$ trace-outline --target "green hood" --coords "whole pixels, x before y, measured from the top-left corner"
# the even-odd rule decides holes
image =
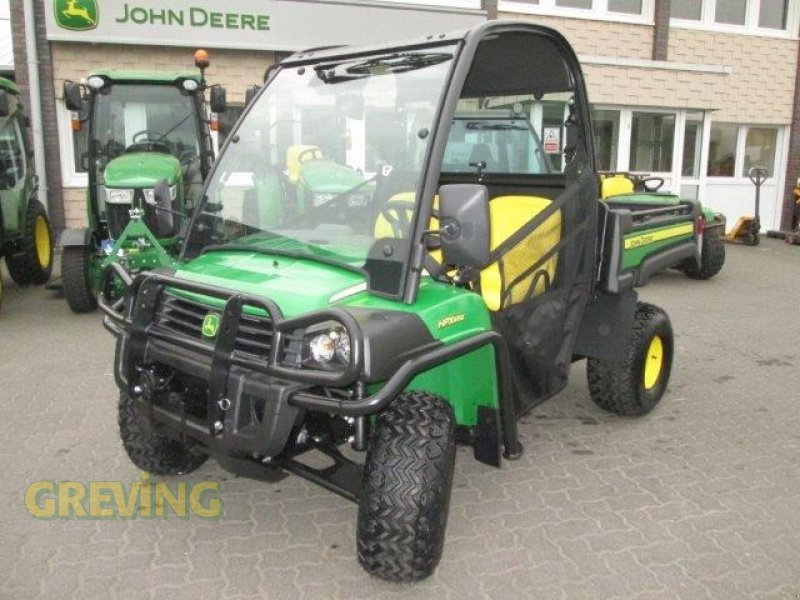
[[[354,170],[329,160],[322,159],[307,162],[302,164],[300,175],[301,180],[312,190],[319,193],[340,193],[356,186],[364,181],[363,177]]]
[[[105,170],[105,185],[110,188],[142,189],[151,188],[162,178],[170,185],[177,183],[180,176],[181,166],[176,158],[168,154],[149,152],[135,152],[128,154],[124,154],[110,161]]]
[[[287,318],[329,306],[331,298],[342,291],[364,283],[364,277],[357,273],[309,259],[301,259],[243,251],[222,252],[217,251],[205,254],[181,267],[175,276],[192,281],[228,288],[234,284],[237,291],[270,298],[277,303]],[[216,304],[211,298],[203,298],[203,303]]]

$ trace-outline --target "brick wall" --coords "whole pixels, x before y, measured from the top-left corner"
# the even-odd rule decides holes
[[[714,120],[723,122],[756,123],[785,125],[791,123],[798,49],[798,41],[754,36],[745,36],[672,28],[669,41],[669,56],[671,61],[708,64],[724,64],[732,66],[733,72],[725,77],[723,87],[716,90],[717,98],[712,105],[720,111],[713,113]]]
[[[52,48],[56,98],[61,98],[63,81],[67,79],[78,80],[85,78],[88,72],[95,68],[177,70],[190,70],[194,68],[193,61],[194,48],[140,46],[95,44],[95,45],[54,42]],[[211,65],[206,72],[206,78],[211,83],[218,83],[226,88],[228,103],[243,103],[245,91],[248,86],[261,83],[265,69],[275,60],[275,53],[267,51],[220,50],[209,50],[211,57]],[[63,188],[63,205],[67,227],[82,227],[86,225],[85,188]],[[57,138],[57,132],[53,128],[52,135]]]
[[[665,61],[668,60],[668,44],[670,28],[670,16],[671,0],[655,0],[653,40],[652,47],[652,59]]]
[[[789,150],[786,174],[785,196],[782,210],[780,228],[786,230],[791,229],[794,219],[795,211],[800,211],[800,208],[796,208],[796,199],[793,192],[795,186],[800,175],[800,55],[795,65],[795,90],[793,102],[793,114],[790,132]]]

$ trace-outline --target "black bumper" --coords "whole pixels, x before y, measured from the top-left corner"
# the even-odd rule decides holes
[[[159,365],[208,383],[207,417],[203,422],[174,409],[156,405],[146,397],[140,397],[152,419],[170,429],[198,440],[214,451],[226,454],[245,453],[275,456],[283,450],[301,411],[312,410],[348,417],[359,417],[378,413],[403,391],[416,375],[487,345],[493,345],[500,386],[500,414],[505,455],[513,458],[521,453],[517,432],[507,345],[498,332],[488,331],[451,345],[427,347],[402,362],[377,393],[367,396],[359,392],[366,386],[357,385],[363,372],[363,338],[359,324],[347,310],[336,308],[317,312],[311,317],[284,319],[278,307],[266,299],[189,281],[160,273],[142,273],[131,283],[123,313],[101,300],[100,305],[106,314],[104,326],[116,336],[115,377],[119,388],[135,393],[140,374],[136,369],[146,365]],[[281,364],[281,352],[288,334],[312,323],[322,320],[335,320],[347,328],[351,342],[351,365],[345,372],[320,372],[288,367]],[[224,300],[218,334],[213,343],[167,333],[155,320],[156,311],[165,287]],[[268,357],[245,356],[236,351],[236,340],[245,305],[264,309],[273,329],[272,346]],[[350,397],[327,395],[319,391],[326,387],[352,390]]]

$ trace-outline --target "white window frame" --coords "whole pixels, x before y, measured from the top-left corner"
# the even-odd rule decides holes
[[[582,9],[557,6],[555,0],[539,0],[539,4],[533,4],[510,0],[498,0],[498,11],[525,14],[532,14],[585,19],[617,22],[624,23],[654,25],[655,0],[642,0],[642,13],[638,15],[627,13],[612,12],[608,10],[608,0],[592,0],[592,9]]]
[[[769,175],[765,183],[770,184],[775,183],[776,176],[780,181],[784,167],[784,147],[787,146],[788,129],[785,125],[749,123],[745,124],[734,123],[727,121],[715,121],[715,123],[733,125],[737,126],[736,155],[734,166],[734,175],[729,177],[723,176],[713,176],[705,175],[705,179],[712,183],[741,183],[750,182],[747,173],[743,174],[747,134],[751,128],[760,128],[773,129],[777,131],[776,140],[776,151],[773,165],[768,165]],[[709,123],[709,144],[711,126]],[[705,174],[708,167],[706,162]]]
[[[782,30],[758,27],[761,0],[747,0],[745,21],[745,25],[738,25],[719,23],[715,22],[716,0],[702,0],[701,9],[701,15],[699,20],[670,18],[670,26],[675,28],[701,30],[755,36],[797,40],[800,23],[800,0],[789,0],[786,21],[787,28]]]
[[[57,99],[56,104],[57,121],[58,127],[60,154],[61,162],[62,184],[64,188],[86,188],[88,185],[88,173],[82,173],[75,170],[75,150],[73,142],[73,134],[71,126],[71,113],[67,109],[63,99]]]

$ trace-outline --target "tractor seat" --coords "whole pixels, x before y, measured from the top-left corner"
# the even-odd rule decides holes
[[[536,262],[559,243],[561,235],[561,212],[557,211],[495,262],[484,268],[480,273],[480,292],[488,308],[493,312],[542,293],[547,290],[555,278],[558,256],[556,252],[533,272],[525,273]],[[499,196],[490,201],[490,250],[494,250],[551,204],[551,200],[534,196]],[[391,225],[383,215],[379,215],[375,224],[374,234],[376,239],[394,237]],[[408,192],[394,195],[389,202],[409,202],[409,207],[405,219],[412,219],[414,193]],[[437,250],[430,253],[434,259],[441,263],[441,252]],[[431,218],[430,229],[438,228],[437,219]],[[395,212],[401,210],[395,205],[387,210]]]
[[[628,194],[632,194],[634,191],[634,184],[632,180],[623,174],[615,174],[615,175],[604,177],[601,183],[601,198],[606,199],[610,197]]]

